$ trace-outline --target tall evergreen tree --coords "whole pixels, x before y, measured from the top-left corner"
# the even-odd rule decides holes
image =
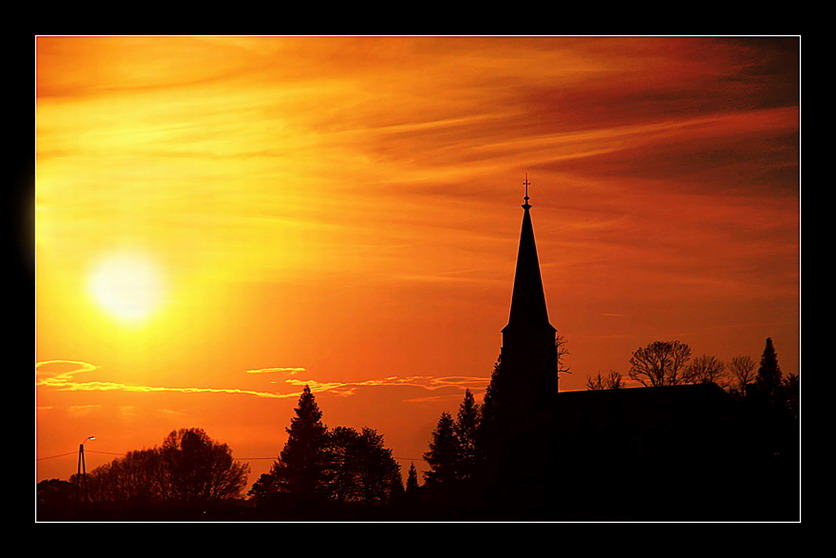
[[[417,470],[412,462],[408,471],[406,486],[406,495],[409,497],[414,497],[419,489],[419,484]]]
[[[467,389],[463,400],[460,406],[454,426],[459,452],[458,469],[457,474],[459,478],[471,478],[476,474],[477,460],[477,439],[480,420],[480,408],[469,389]]]
[[[424,454],[424,458],[430,466],[430,470],[424,473],[426,486],[448,486],[457,479],[457,475],[459,456],[459,447],[455,431],[455,425],[452,417],[448,412],[443,412],[438,422],[436,430],[432,433],[432,440],[429,446],[429,451]]]
[[[509,426],[513,420],[504,397],[504,383],[501,371],[502,364],[500,356],[495,363],[480,411],[480,420],[477,432],[477,468],[480,474],[488,478],[495,476],[497,468],[506,459],[507,439]]]
[[[780,389],[782,381],[782,373],[778,364],[777,354],[774,348],[771,338],[767,338],[764,351],[761,357],[760,364],[756,379],[756,384],[759,392],[769,400],[773,400]]]
[[[307,497],[319,494],[323,488],[323,474],[325,462],[325,446],[327,429],[321,420],[322,414],[309,387],[305,387],[295,410],[296,416],[292,418],[290,426],[286,428],[288,439],[277,461],[272,467],[271,474],[279,491]]]
[[[479,432],[479,444],[486,445],[492,434],[499,422],[504,407],[502,403],[502,394],[501,357],[494,365],[489,384],[486,390],[481,409],[481,418]]]

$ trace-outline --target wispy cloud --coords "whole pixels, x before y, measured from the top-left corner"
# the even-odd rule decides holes
[[[235,388],[181,387],[152,386],[129,384],[99,380],[79,381],[75,379],[76,375],[91,372],[100,369],[95,365],[80,361],[58,360],[53,360],[36,363],[36,370],[38,378],[37,385],[63,391],[116,391],[145,393],[162,392],[235,394],[274,398],[283,398],[292,397],[299,394],[284,394],[265,391],[248,390]]]
[[[258,374],[281,373],[288,373],[292,375],[295,375],[306,370],[305,368],[301,367],[270,367],[266,368],[246,370],[246,374]]]
[[[286,383],[299,386],[306,385],[316,392],[328,392],[335,395],[348,396],[355,394],[357,388],[374,387],[404,387],[419,388],[429,391],[433,391],[444,388],[457,388],[463,390],[467,388],[482,389],[486,383],[485,378],[469,376],[449,376],[445,377],[429,376],[412,376],[404,377],[392,376],[384,378],[352,382],[320,382],[316,380],[287,379]],[[417,401],[420,399],[411,399],[408,401]]]
[[[38,375],[37,385],[61,391],[116,391],[140,393],[170,392],[183,393],[246,395],[267,398],[281,399],[298,397],[300,391],[296,388],[286,393],[234,388],[153,386],[129,384],[98,380],[78,381],[74,375],[87,373],[100,369],[92,364],[78,361],[54,360],[37,363],[36,368]],[[343,397],[354,395],[359,388],[394,387],[419,388],[430,391],[446,388],[455,388],[461,390],[469,388],[477,390],[485,386],[485,378],[469,376],[410,376],[406,377],[390,376],[385,378],[346,382],[336,381],[322,381],[310,378],[288,378],[283,381],[288,386],[309,386],[312,391],[319,394],[326,393]],[[246,370],[248,374],[284,373],[295,376],[306,369],[299,367],[269,367],[264,369]],[[423,401],[423,398],[413,398],[406,401]],[[57,365],[59,371],[54,370]]]

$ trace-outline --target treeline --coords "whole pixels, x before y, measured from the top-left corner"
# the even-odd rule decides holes
[[[630,359],[627,377],[647,387],[655,387],[688,384],[713,383],[724,389],[739,400],[759,394],[766,395],[776,401],[780,400],[798,416],[799,376],[793,373],[784,375],[778,363],[778,357],[771,338],[767,338],[758,369],[754,360],[746,355],[733,357],[728,364],[714,356],[703,354],[691,360],[692,350],[689,345],[676,341],[656,341],[634,351]],[[605,376],[599,373],[595,376],[587,376],[586,388],[590,390],[615,389],[624,388],[625,378],[618,372],[612,370]]]
[[[169,517],[172,509],[185,510],[186,518],[202,518],[207,509],[226,509],[226,519],[232,502],[240,508],[249,474],[249,465],[235,461],[229,446],[212,440],[201,428],[186,428],[170,433],[159,447],[132,451],[86,474],[72,475],[69,482],[52,479],[38,483],[38,514],[45,519],[66,519],[70,517],[100,518],[103,511],[111,512],[113,518],[123,518],[125,510],[142,510],[145,518]],[[407,489],[403,484],[400,467],[384,444],[383,436],[367,426],[359,430],[341,425],[329,430],[322,421],[322,414],[310,389],[305,386],[287,431],[288,439],[269,472],[261,475],[246,495],[260,514],[247,513],[245,517],[292,519],[307,515],[316,516],[330,506],[332,512],[339,506],[379,507],[403,500],[419,486],[414,464],[408,474]]]
[[[86,473],[71,475],[69,482],[53,479],[39,483],[37,487],[38,516],[47,519],[65,519],[93,508],[113,510],[118,509],[157,509],[169,507],[197,507],[237,499],[246,485],[249,471],[249,464],[236,462],[228,445],[214,441],[201,428],[184,428],[170,433],[159,447],[130,451],[124,456]]]
[[[189,504],[225,500],[239,497],[247,482],[249,466],[235,461],[228,445],[214,441],[201,428],[184,428],[170,433],[159,447],[129,451],[124,457],[115,459],[111,463],[98,467],[82,478],[77,475],[70,476],[70,483],[79,487],[81,499],[100,503],[125,503],[139,505],[179,502]]]

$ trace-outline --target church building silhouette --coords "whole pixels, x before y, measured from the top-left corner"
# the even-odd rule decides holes
[[[486,458],[478,491],[500,515],[577,519],[681,520],[794,519],[798,512],[796,485],[792,482],[798,472],[791,452],[777,460],[764,453],[756,432],[763,432],[760,412],[731,397],[725,390],[713,383],[559,392],[557,330],[550,321],[532,222],[528,178],[526,174],[522,220],[508,322],[502,330],[500,357],[485,395],[481,444]],[[745,481],[730,487],[727,471],[743,472]],[[773,476],[782,474],[785,480],[777,491]],[[767,491],[759,484],[772,484]]]

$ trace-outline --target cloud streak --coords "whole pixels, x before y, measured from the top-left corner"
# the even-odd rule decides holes
[[[271,368],[255,369],[247,370],[246,373],[249,374],[259,374],[282,373],[288,373],[294,375],[305,371],[305,368],[301,367],[269,367]]]
[[[36,363],[38,377],[37,386],[65,392],[108,392],[210,394],[244,395],[263,398],[282,399],[298,397],[300,391],[296,390],[286,393],[236,388],[186,387],[149,386],[97,380],[79,381],[74,378],[77,374],[87,373],[100,369],[95,365],[81,361],[53,360]],[[406,377],[390,376],[385,378],[359,381],[344,382],[289,378],[283,382],[290,386],[309,386],[313,392],[320,394],[328,393],[342,397],[354,396],[358,389],[384,387],[416,388],[433,391],[445,388],[453,388],[461,390],[471,388],[478,390],[484,387],[486,383],[485,378],[468,376],[410,376]],[[260,374],[282,372],[295,376],[305,368],[271,367],[257,370],[247,370],[247,374]],[[58,365],[70,369],[61,371],[47,370],[46,367]],[[419,398],[406,401],[420,401],[423,399]]]

